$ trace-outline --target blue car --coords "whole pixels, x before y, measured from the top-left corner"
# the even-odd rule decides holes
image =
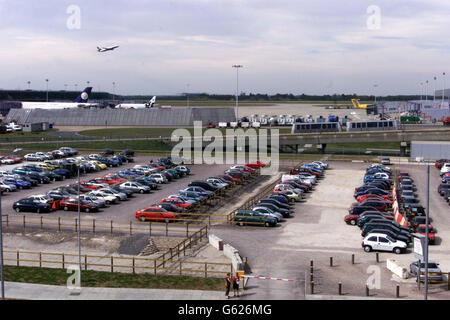
[[[384,181],[390,184],[392,184],[392,180],[390,179],[383,179],[377,178],[373,175],[365,175],[364,178],[364,183],[376,181]]]
[[[129,171],[130,170],[121,170],[116,174],[122,178],[129,179],[131,179],[136,178],[141,176],[137,174]]]
[[[34,212],[38,213],[49,212],[51,211],[51,205],[48,203],[43,203],[39,201],[32,199],[23,199],[18,201],[13,204],[13,209],[17,212]]]
[[[282,203],[286,204],[290,204],[288,200],[289,199],[285,199],[287,198],[280,195],[272,194],[267,197],[272,198]]]
[[[32,184],[24,180],[18,179],[7,178],[3,181],[8,184],[12,184],[16,186],[19,189],[30,189]]]

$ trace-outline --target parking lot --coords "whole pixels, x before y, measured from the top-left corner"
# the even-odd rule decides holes
[[[394,298],[396,284],[401,284],[401,298],[420,298],[421,294],[416,288],[415,279],[403,280],[393,277],[391,272],[386,269],[386,258],[395,259],[406,267],[415,260],[411,247],[403,254],[398,255],[386,252],[380,252],[380,262],[376,263],[375,252],[365,253],[361,246],[362,239],[359,228],[345,223],[344,218],[354,200],[353,195],[355,187],[361,185],[368,163],[344,162],[330,162],[331,168],[326,171],[326,176],[308,197],[305,203],[296,204],[294,216],[274,228],[269,229],[216,226],[210,232],[231,241],[231,245],[239,248],[241,255],[247,257],[252,274],[263,276],[293,279],[293,283],[277,281],[251,280],[246,297],[250,299],[292,299],[305,297],[305,271],[309,275],[309,262],[314,259],[315,271],[316,293],[327,295],[336,295],[338,282],[343,282],[347,296],[365,296],[365,282],[369,276],[366,269],[370,266],[379,266],[381,274],[381,288],[371,293],[377,297]],[[430,247],[430,258],[440,262],[442,271],[450,271],[449,259],[450,255],[445,249],[448,243],[448,230],[450,226],[448,218],[448,204],[437,193],[438,171],[432,167],[432,187],[430,213],[443,243]],[[420,198],[425,200],[425,187],[426,179],[424,166],[408,165],[401,169],[409,170],[415,180]],[[438,284],[430,286],[431,298],[445,297],[447,293],[442,291],[442,285]],[[334,258],[334,267],[329,267],[329,257]],[[355,254],[356,265],[351,264],[351,254]]]
[[[135,215],[136,210],[142,209],[152,204],[159,203],[162,198],[173,194],[177,194],[180,189],[186,188],[191,181],[198,180],[203,180],[211,176],[222,174],[230,165],[211,165],[207,166],[195,165],[189,165],[192,174],[165,184],[158,185],[158,189],[153,191],[149,194],[134,194],[132,198],[117,204],[112,204],[108,207],[102,209],[98,212],[93,212],[89,213],[81,212],[82,218],[110,219],[123,221],[136,220]],[[10,193],[5,193],[2,198],[2,202],[3,214],[16,214],[12,207],[14,202],[32,195],[44,194],[54,188],[74,183],[76,183],[76,179],[72,178],[47,184],[41,184],[31,189],[22,190]],[[80,179],[87,181],[94,178],[141,164],[147,164],[152,160],[156,161],[157,157],[135,157],[135,162],[123,165],[117,168],[109,168],[100,172],[83,175]],[[75,217],[78,212],[67,212],[59,210],[46,214],[47,216],[62,217]],[[23,165],[22,164],[16,165],[3,165],[1,170],[11,170],[15,167]],[[20,213],[28,215],[38,215],[34,213]]]

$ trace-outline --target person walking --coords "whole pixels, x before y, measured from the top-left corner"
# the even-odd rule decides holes
[[[232,279],[233,287],[233,297],[235,297],[237,292],[237,297],[241,296],[239,294],[240,277],[238,273],[236,271],[235,277],[234,275]]]
[[[231,282],[230,273],[227,273],[227,277],[225,279],[225,286],[226,290],[225,294],[228,300],[229,299],[230,299],[229,293],[230,293],[231,286]]]

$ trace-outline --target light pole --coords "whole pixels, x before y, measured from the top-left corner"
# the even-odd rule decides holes
[[[3,223],[1,205],[1,193],[0,196],[0,267],[1,295],[1,299],[4,300],[5,300],[5,296],[4,277],[4,268],[3,249],[3,229],[2,225]]]
[[[436,82],[437,78],[435,75],[433,85],[434,85],[433,96],[433,105],[434,105],[436,98]]]
[[[238,108],[239,92],[239,68],[243,68],[243,66],[241,65],[234,65],[231,67],[236,68],[237,83],[236,90],[236,112],[235,110],[236,116],[236,122],[239,122]]]
[[[28,90],[30,90],[30,87],[31,81],[27,81],[28,86]]]
[[[428,101],[427,97],[428,99],[428,80],[426,80],[425,91],[425,97],[426,99],[424,100]]]
[[[444,104],[445,90],[445,77],[446,73],[444,71],[443,74],[443,84],[442,99],[442,105]]]
[[[49,101],[48,97],[48,93],[49,87],[48,88],[49,79],[45,79],[46,83],[46,101],[48,102]]]
[[[78,88],[78,84],[75,84],[75,91],[78,91],[77,86]]]
[[[90,81],[87,81],[87,85],[89,88],[90,82]]]

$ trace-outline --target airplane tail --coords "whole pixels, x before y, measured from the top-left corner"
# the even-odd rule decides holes
[[[355,108],[362,108],[360,104],[359,103],[359,99],[351,99],[352,103]]]
[[[84,91],[72,102],[81,103],[87,103],[89,99],[89,95],[91,94],[92,88],[93,87],[88,87],[84,89]]]
[[[101,50],[101,48],[99,47],[97,47],[98,52],[102,51]]]
[[[146,105],[147,108],[151,108],[155,105],[156,101],[156,98],[158,97],[154,96]]]

